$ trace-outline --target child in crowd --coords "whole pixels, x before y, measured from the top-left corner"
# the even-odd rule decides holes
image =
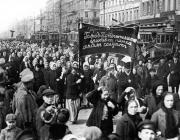
[[[6,122],[7,126],[6,128],[2,129],[0,136],[0,140],[15,140],[16,137],[22,130],[16,126],[16,118],[15,114],[7,114],[6,118]]]

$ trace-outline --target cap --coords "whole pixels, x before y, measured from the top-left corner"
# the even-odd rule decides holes
[[[57,93],[53,90],[51,89],[47,89],[43,91],[42,96],[55,95]]]
[[[148,120],[146,120],[142,121],[141,123],[139,123],[138,127],[138,131],[141,131],[143,129],[149,129],[155,132],[156,130],[155,125],[152,121]]]
[[[156,72],[156,69],[154,68],[152,68],[148,71],[151,72]]]
[[[32,71],[27,69],[23,70],[25,71],[22,71],[20,75],[21,75],[21,81],[24,83],[31,81],[34,79],[34,75]]]
[[[11,121],[16,121],[16,115],[14,114],[7,114],[6,117],[6,121],[10,122]]]

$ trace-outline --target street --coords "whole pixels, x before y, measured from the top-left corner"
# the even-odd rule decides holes
[[[72,125],[72,124],[68,122],[67,125],[68,125],[70,130],[71,130],[73,134],[78,135],[80,135],[87,126],[86,127],[86,122],[90,114],[92,109],[84,109],[80,110],[77,123]],[[114,118],[114,131],[115,129],[115,125],[118,118],[120,118],[121,114],[120,112],[119,114],[117,114]]]

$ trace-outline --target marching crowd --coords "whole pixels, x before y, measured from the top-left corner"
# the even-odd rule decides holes
[[[179,94],[180,74],[179,49],[169,58],[161,57],[158,63],[155,66],[151,59],[147,56],[140,56],[136,65],[133,66],[125,63],[116,63],[114,58],[109,59],[107,54],[85,56],[84,60],[79,58],[77,47],[64,45],[62,46],[54,46],[50,45],[46,48],[43,44],[39,45],[17,41],[1,41],[0,44],[0,132],[0,140],[57,140],[61,139],[66,140],[86,140],[99,140],[103,139],[112,140],[152,140],[157,139],[178,140],[180,132],[180,99]],[[92,108],[92,111],[86,123],[87,127],[82,133],[81,137],[72,133],[67,124],[71,123],[72,125],[77,123],[79,112],[81,108]],[[114,117],[118,114],[119,116],[117,122],[114,121]],[[115,123],[115,129],[113,126]]]

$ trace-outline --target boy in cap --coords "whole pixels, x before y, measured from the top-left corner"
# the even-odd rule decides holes
[[[15,114],[8,114],[6,117],[6,121],[7,127],[3,129],[2,130],[0,134],[0,140],[15,140],[15,138],[22,130],[16,126],[16,118]]]
[[[39,137],[41,134],[40,135],[40,130],[45,124],[45,122],[42,118],[42,112],[44,112],[46,110],[52,110],[53,106],[55,106],[55,98],[56,94],[54,90],[50,89],[45,89],[47,90],[44,90],[42,94],[42,99],[43,97],[44,102],[41,106],[37,111],[36,118],[36,129],[38,133]]]
[[[145,120],[141,122],[138,126],[138,135],[141,140],[155,140],[156,136],[156,130],[155,125],[152,121],[148,120]]]

